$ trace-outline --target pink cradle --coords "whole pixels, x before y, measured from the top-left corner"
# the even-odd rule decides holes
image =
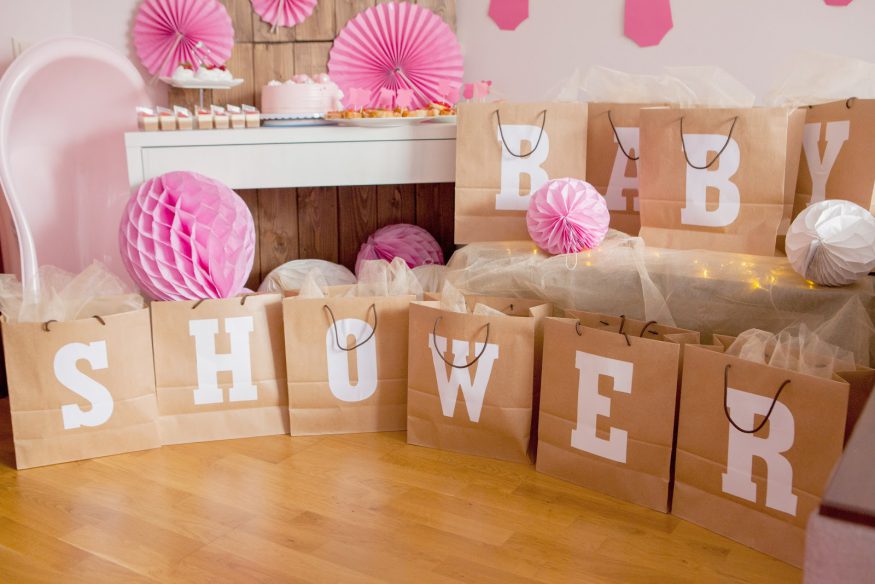
[[[122,211],[129,195],[124,132],[136,129],[135,106],[148,104],[143,78],[131,62],[112,47],[91,39],[64,36],[34,45],[13,62],[0,81],[0,182],[13,222],[2,225],[4,245],[8,246],[12,226],[18,242],[18,257],[4,248],[6,272],[20,272],[26,294],[35,296],[39,289],[38,264],[50,264],[76,273],[96,259],[105,263],[116,274],[127,279],[118,251],[117,230]]]

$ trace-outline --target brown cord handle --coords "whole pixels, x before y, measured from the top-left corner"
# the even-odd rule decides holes
[[[246,300],[250,297],[258,295],[257,293],[252,293],[248,294],[243,294],[240,301],[241,306],[245,305]],[[198,308],[201,304],[207,300],[213,300],[209,299],[203,298],[196,301],[192,306],[192,310]]]
[[[753,434],[761,430],[769,419],[771,415],[779,397],[786,386],[791,383],[790,379],[785,380],[778,389],[772,401],[770,408],[761,422],[754,428],[749,430],[744,429],[737,425],[731,417],[727,403],[728,389],[728,375],[731,364],[726,364],[724,371],[724,393],[723,402],[724,412],[727,419],[734,428],[742,433]]]
[[[627,346],[631,346],[631,342],[629,336],[624,330],[625,322],[626,320],[625,315],[620,315],[619,318],[621,319],[619,328],[618,333],[623,335],[626,341]],[[600,323],[606,326],[610,326],[610,323],[600,320]]]
[[[370,335],[360,342],[350,347],[345,348],[340,343],[336,320],[332,310],[328,305],[324,305],[323,308],[328,311],[331,319],[334,332],[335,341],[338,349],[348,352],[354,350],[368,342],[374,337],[378,323],[377,314],[375,304],[371,304],[368,310],[373,312],[374,318],[374,323]]]
[[[50,323],[54,323],[59,321],[55,319],[51,319],[44,322],[42,326],[44,332],[50,332]],[[96,319],[101,325],[106,326],[106,322],[101,316],[97,315],[92,315],[94,316],[90,317]]]
[[[621,151],[627,159],[634,161],[638,161],[641,155],[632,157],[627,151],[622,144],[616,128],[612,120],[611,111],[610,109],[607,113],[609,122],[618,145]]]
[[[851,97],[847,99],[845,104],[847,109],[851,109],[858,98],[856,97]]]
[[[683,115],[680,119],[680,129],[682,148],[684,156],[688,165],[692,168],[702,170],[709,168],[716,162],[728,146],[731,139],[734,128],[738,120],[738,116],[734,116],[726,141],[720,150],[710,162],[708,162],[703,166],[699,166],[695,165],[689,160],[685,143],[683,125],[684,118]]]
[[[538,138],[533,148],[529,152],[524,154],[513,152],[508,145],[504,136],[499,110],[497,108],[494,112],[497,118],[499,133],[503,144],[508,153],[517,158],[525,158],[534,153],[537,149],[543,136],[546,120],[547,111],[546,109],[541,112],[543,118]]]
[[[436,333],[438,324],[442,320],[442,316],[439,316],[435,321],[432,333],[432,344],[433,350],[448,366],[458,369],[463,369],[468,368],[475,364],[483,355],[488,345],[490,330],[490,325],[488,322],[485,326],[486,330],[485,340],[482,348],[479,354],[475,356],[473,360],[463,365],[457,365],[447,360],[438,350],[436,340]]]
[[[648,331],[647,329],[652,325],[658,324],[657,323],[657,321],[653,320],[649,321],[647,321],[643,327],[639,336],[643,338],[645,332],[649,332],[649,333],[654,335],[658,335],[658,332],[654,331]]]

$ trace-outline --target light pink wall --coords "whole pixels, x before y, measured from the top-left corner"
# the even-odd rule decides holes
[[[672,0],[674,27],[657,47],[641,48],[623,35],[624,0],[530,0],[530,17],[514,32],[500,31],[487,15],[488,0],[457,0],[458,34],[465,50],[466,79],[492,79],[496,90],[508,98],[530,100],[544,98],[578,67],[584,72],[594,64],[635,73],[658,73],[665,65],[719,65],[739,79],[759,96],[765,95],[790,58],[801,50],[816,50],[856,57],[875,63],[875,44],[872,37],[872,27],[875,22],[875,1],[855,0],[847,7],[829,7],[821,0]]]

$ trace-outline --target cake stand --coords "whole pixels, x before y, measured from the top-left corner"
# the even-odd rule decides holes
[[[204,108],[204,90],[210,89],[211,90],[227,90],[237,86],[243,83],[245,79],[234,79],[230,81],[208,80],[201,80],[195,79],[184,81],[175,80],[171,77],[160,77],[160,80],[166,83],[172,87],[183,89],[195,89],[199,90],[199,107]]]

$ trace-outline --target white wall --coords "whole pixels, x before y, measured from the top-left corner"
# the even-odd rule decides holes
[[[725,69],[760,96],[765,95],[790,58],[801,50],[815,50],[856,57],[875,63],[875,0],[854,0],[848,7],[829,7],[821,0],[672,0],[673,28],[657,47],[642,48],[623,35],[624,0],[530,0],[530,17],[514,31],[502,31],[487,17],[488,0],[457,0],[458,33],[465,52],[466,79],[493,79],[495,91],[506,97],[521,100],[542,99],[578,67],[583,74],[591,65],[600,65],[633,73],[658,73],[664,65],[717,65]]]

